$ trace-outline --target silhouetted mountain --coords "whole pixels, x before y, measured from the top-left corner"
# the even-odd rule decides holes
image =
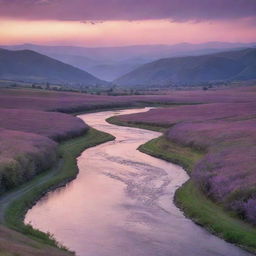
[[[8,50],[0,49],[0,79],[18,80],[34,82],[47,82],[74,85],[103,85],[107,83],[101,80],[86,72],[72,66],[33,51],[29,50],[12,51]]]
[[[110,81],[115,79],[138,67],[140,65],[163,58],[186,56],[194,56],[219,52],[236,48],[247,48],[256,45],[256,43],[245,44],[241,43],[211,42],[199,44],[182,43],[173,45],[140,45],[116,47],[87,47],[65,46],[47,46],[28,44],[8,46],[2,46],[2,48],[13,50],[26,50],[24,49],[32,50],[56,59],[89,72],[101,79]]]
[[[210,82],[231,81],[256,79],[256,48],[244,49],[246,50],[224,52],[215,54],[199,56],[194,56],[162,59],[146,64],[119,78],[114,81],[115,84],[125,86],[161,86],[184,85],[193,85]]]

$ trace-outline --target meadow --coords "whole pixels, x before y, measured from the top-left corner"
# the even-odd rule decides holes
[[[142,95],[120,96],[93,95],[81,93],[59,92],[54,91],[25,89],[1,89],[0,100],[0,108],[7,108],[36,110],[55,111],[69,113],[81,111],[88,111],[97,109],[130,107],[145,104],[151,105],[154,104],[181,104],[214,103],[226,103],[251,102],[255,101],[255,87],[243,87],[245,88],[240,88],[217,90],[211,90],[205,91],[201,90],[191,91],[174,91],[166,92],[165,95]]]
[[[28,208],[32,206],[34,202],[50,189],[64,184],[75,177],[78,171],[76,164],[76,158],[84,149],[112,139],[112,136],[91,129],[80,119],[74,116],[63,113],[46,111],[48,110],[49,97],[53,97],[52,92],[46,92],[42,91],[38,93],[32,90],[3,90],[0,97],[6,98],[1,102],[5,107],[0,107],[0,192],[1,196],[0,213],[0,255],[70,255],[73,253],[55,248],[60,246],[51,236],[34,229],[29,225],[23,225],[23,219],[24,215]],[[54,104],[60,104],[60,99],[58,93],[53,100]],[[76,98],[71,99],[76,103]],[[73,94],[67,94],[67,98]]]
[[[29,146],[33,146],[38,149],[33,151],[43,155],[44,149],[40,144],[54,144],[49,139],[59,142],[60,141],[82,135],[88,131],[88,126],[82,121],[76,117],[61,112],[65,112],[70,113],[80,111],[87,111],[111,108],[122,108],[161,104],[166,108],[153,109],[146,113],[135,114],[127,117],[120,117],[121,121],[135,122],[166,127],[170,127],[176,124],[180,124],[169,131],[167,137],[179,141],[184,144],[188,145],[192,144],[197,147],[209,149],[214,147],[210,143],[215,143],[219,140],[223,141],[223,137],[219,138],[221,133],[225,138],[230,135],[231,125],[232,131],[239,126],[241,134],[245,133],[245,128],[250,129],[246,132],[252,135],[253,124],[249,123],[253,119],[256,114],[256,92],[255,87],[246,87],[230,90],[194,91],[176,91],[170,92],[165,95],[121,96],[101,96],[76,93],[41,90],[25,89],[2,89],[0,96],[0,128],[4,129],[5,133],[2,132],[2,147],[6,146],[9,150],[0,150],[1,163],[1,173],[8,172],[6,168],[6,163],[15,170],[17,159],[26,159],[25,154],[30,161],[26,160],[18,167],[24,170],[20,172],[23,173],[36,154],[29,154]],[[9,134],[16,134],[15,136],[24,137],[24,142],[16,145],[16,150],[11,150],[11,146],[15,143],[14,135]],[[198,128],[201,124],[208,125],[208,134],[205,127]],[[11,151],[8,161],[4,160],[9,151]],[[41,163],[39,164],[33,163],[37,166],[45,166]],[[182,128],[187,125],[190,129]],[[184,134],[189,130],[191,134]],[[206,135],[202,136],[202,129]],[[201,135],[194,134],[198,131]],[[181,141],[185,138],[188,141]],[[36,136],[40,137],[36,141]],[[208,122],[212,120],[213,124]],[[53,164],[54,161],[48,161]],[[38,143],[34,146],[35,141]],[[229,139],[233,141],[233,137]]]
[[[207,152],[202,160],[197,163],[192,173],[192,178],[204,192],[206,195],[211,197],[214,201],[221,202],[226,208],[234,210],[242,218],[256,224],[255,192],[256,178],[255,168],[256,150],[255,141],[256,143],[256,121],[255,116],[244,120],[232,120],[210,121],[199,123],[187,123],[179,124],[175,126],[167,132],[167,138],[180,144],[203,149]]]
[[[1,128],[0,139],[0,192],[6,191],[33,178],[37,174],[50,168],[55,164],[59,157],[57,150],[57,142],[79,136],[87,132],[89,128],[83,121],[71,115],[63,114],[65,113],[39,111],[24,109],[0,109],[0,124]]]
[[[248,103],[219,103],[201,104],[190,106],[183,106],[168,108],[164,108],[152,109],[146,113],[140,113],[127,116],[123,116],[118,118],[123,121],[134,122],[138,122],[148,124],[157,124],[161,126],[171,126],[178,123],[191,121],[195,122],[199,122],[211,120],[216,120],[231,118],[251,118],[251,116],[256,115],[256,102],[250,102]]]
[[[207,222],[208,228],[217,232],[214,227],[220,226],[208,220],[205,221],[206,214],[202,217],[198,218],[198,209],[191,214],[193,206],[188,201],[189,197],[191,201],[197,198],[191,198],[194,186],[215,203],[239,218],[254,225],[256,224],[256,174],[255,170],[256,158],[256,106],[255,102],[242,103],[237,101],[233,103],[216,103],[153,109],[145,113],[126,115],[115,117],[114,123],[128,124],[134,126],[145,127],[153,125],[153,129],[157,126],[161,129],[165,129],[164,137],[141,147],[142,151],[180,164],[190,171],[191,180],[189,184],[185,186],[190,191],[181,201],[177,200],[183,209],[188,207],[185,211],[198,222],[203,225]],[[200,152],[201,158],[191,164],[191,155],[183,152],[184,148],[191,148],[196,152]],[[225,239],[238,243],[242,243],[238,236],[237,230],[235,235],[226,235],[220,234],[223,230],[219,231],[219,235],[223,235]],[[187,201],[187,206],[182,207],[182,201]],[[255,246],[250,238],[248,244]],[[176,147],[183,148],[173,153]],[[178,199],[181,194],[185,191],[178,193]],[[239,237],[241,237],[243,233],[240,228],[241,233]],[[255,97],[255,92],[250,95]]]
[[[42,135],[50,138],[56,141],[60,141],[66,139],[78,136],[84,133],[88,130],[88,126],[81,120],[71,115],[55,112],[48,112],[35,110],[21,109],[0,109],[0,119],[1,127],[7,129],[12,130],[16,130],[31,133]]]
[[[48,169],[56,162],[57,158],[57,144],[53,141],[46,137],[31,133],[18,131],[8,130],[0,128],[0,193],[2,193],[21,184],[30,179],[40,172]]]
[[[171,154],[173,148],[168,144],[175,142],[175,145],[182,145],[186,147],[185,152],[197,160],[195,164],[187,160],[187,165],[192,169],[191,176],[197,187],[213,200],[236,212],[241,218],[256,224],[255,216],[256,192],[254,188],[256,184],[255,165],[255,144],[256,90],[254,86],[227,90],[171,91],[163,95],[142,95],[120,96],[90,95],[88,94],[27,89],[1,89],[0,101],[0,193],[13,189],[45,171],[54,167],[64,154],[60,147],[66,140],[73,141],[80,137],[78,153],[73,155],[69,160],[64,160],[72,163],[72,167],[75,171],[68,174],[73,179],[77,171],[75,167],[75,156],[85,148],[84,144],[92,146],[98,139],[98,143],[114,138],[108,137],[100,138],[98,133],[87,141],[86,136],[90,136],[90,128],[78,118],[69,114],[78,112],[95,111],[106,109],[135,107],[142,106],[163,106],[158,109],[153,109],[146,113],[119,117],[120,123],[135,125],[139,124],[148,129],[153,125],[156,130],[161,129],[166,131],[163,138],[164,151]],[[22,210],[14,208],[10,215],[14,228],[18,217],[20,223],[26,207],[37,198],[32,194],[28,204],[24,203]],[[175,161],[179,163],[186,161],[181,152],[177,152]],[[196,149],[200,154],[200,158],[194,155],[190,148]],[[20,231],[26,233],[28,229],[21,227]],[[50,185],[42,186],[42,191]],[[34,240],[34,233],[30,230],[32,236]]]

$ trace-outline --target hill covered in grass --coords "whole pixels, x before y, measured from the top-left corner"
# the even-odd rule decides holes
[[[87,72],[74,67],[68,64],[66,64],[54,59],[30,50],[26,50],[12,51],[8,50],[0,49],[0,79],[13,80],[25,81],[34,82],[45,82],[62,84],[74,86],[74,87],[84,85],[105,85],[108,83],[95,77]]]
[[[245,50],[224,52],[215,54],[197,56],[181,57],[161,59],[141,66],[133,71],[115,80],[114,83],[121,86],[158,87],[163,87],[189,85],[198,85],[208,83],[235,81],[240,81],[256,79],[256,48],[243,49]]]

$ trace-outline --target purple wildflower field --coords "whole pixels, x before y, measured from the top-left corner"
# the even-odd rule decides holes
[[[0,109],[0,192],[5,191],[31,178],[36,174],[49,168],[56,162],[57,156],[57,145],[53,140],[58,141],[78,136],[86,132],[89,127],[80,119],[71,115],[55,112],[50,112],[22,109]]]
[[[255,224],[256,224],[256,129],[256,103],[252,102],[248,103],[220,103],[196,105],[157,109],[150,110],[146,113],[142,113],[119,116],[120,121],[151,124],[159,124],[170,127],[165,134],[166,138],[177,143],[203,150],[206,152],[204,157],[197,163],[192,173],[192,177],[204,192],[214,200],[220,202],[229,209],[235,210],[241,217]]]
[[[165,95],[143,95],[121,96],[100,96],[76,93],[40,91],[34,90],[14,90],[2,89],[0,96],[0,108],[32,109],[37,110],[57,111],[69,113],[70,112],[90,110],[95,108],[114,107],[128,107],[138,103],[165,103],[167,104],[174,103],[178,104],[183,103],[187,104],[192,103],[216,103],[251,102],[255,102],[256,97],[254,88],[244,87],[246,88],[239,88],[230,90],[188,91],[176,91],[168,93]]]
[[[162,108],[152,109],[146,113],[142,113],[134,114],[127,116],[120,116],[119,119],[123,121],[134,122],[140,122],[152,124],[157,124],[165,126],[173,125],[181,122],[194,121],[203,121],[226,118],[244,117],[252,115],[256,115],[256,102],[251,102],[249,103],[222,103],[202,104],[190,106],[181,106],[173,108]]]
[[[170,92],[165,95],[113,96],[100,96],[75,93],[28,90],[1,90],[0,101],[0,153],[1,191],[7,189],[28,179],[38,172],[53,164],[56,158],[56,144],[51,139],[57,141],[79,135],[87,130],[88,126],[79,119],[73,116],[57,112],[66,112],[83,111],[108,107],[122,107],[137,106],[142,103],[188,104],[193,103],[206,103],[202,104],[181,106],[173,106],[166,108],[153,109],[146,113],[133,114],[119,117],[123,121],[144,123],[161,125],[169,128],[165,135],[169,139],[173,140],[180,144],[193,146],[205,150],[207,154],[196,166],[192,176],[204,192],[215,200],[222,202],[225,206],[235,210],[243,217],[256,224],[256,174],[255,170],[256,146],[256,91],[255,87],[245,87],[230,90],[188,91],[180,91]],[[17,173],[17,181],[15,177],[15,169]]]
[[[31,133],[24,133],[26,132],[8,130],[0,128],[0,191],[1,193],[22,183],[25,181],[30,179],[38,173],[49,168],[56,162],[57,156],[57,144],[47,137]]]
[[[0,109],[0,123],[2,128],[38,134],[46,136],[57,141],[73,137],[80,135],[88,130],[88,126],[80,119],[76,117],[67,114],[55,112],[48,112],[31,110],[9,109]]]
[[[213,199],[223,203],[229,208],[237,211],[243,217],[256,224],[256,213],[254,207],[248,207],[248,203],[255,199],[256,193],[255,187],[256,183],[255,163],[256,159],[256,118],[244,120],[232,120],[212,121],[196,123],[191,122],[178,124],[167,132],[167,137],[172,140],[182,144],[192,146],[206,150],[206,155],[196,166],[192,176],[197,182],[203,191]]]

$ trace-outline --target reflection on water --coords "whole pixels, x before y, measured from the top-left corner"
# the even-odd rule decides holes
[[[188,179],[187,175],[180,167],[144,154],[136,150],[138,146],[153,138],[160,136],[157,132],[125,127],[120,127],[108,124],[104,120],[112,115],[140,112],[148,109],[138,109],[135,110],[112,111],[86,114],[79,117],[95,128],[110,133],[115,136],[117,140],[88,149],[78,158],[79,174],[77,178],[66,186],[50,193],[39,201],[26,215],[25,222],[30,222],[35,227],[43,231],[49,231],[63,244],[76,252],[80,256],[206,256],[221,255],[244,256],[249,254],[213,236],[187,219],[183,215],[175,206],[172,201],[176,189]]]

